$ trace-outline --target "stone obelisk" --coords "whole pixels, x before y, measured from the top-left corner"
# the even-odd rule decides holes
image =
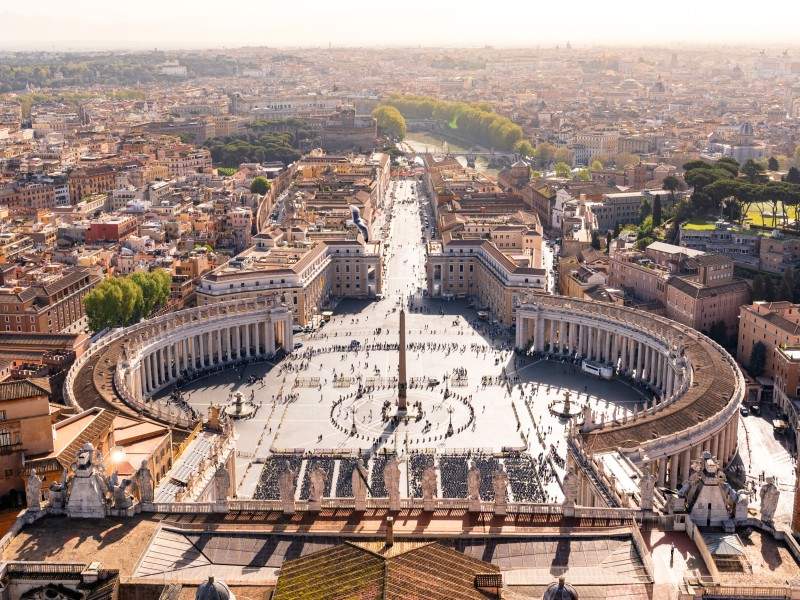
[[[406,393],[407,389],[406,369],[405,320],[405,311],[401,308],[400,315],[399,348],[399,367],[398,390],[398,410],[404,413],[407,409]]]

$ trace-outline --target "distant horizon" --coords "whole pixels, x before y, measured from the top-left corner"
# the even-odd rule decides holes
[[[473,45],[393,44],[373,44],[351,45],[338,44],[310,45],[267,45],[245,44],[237,46],[233,45],[171,45],[167,44],[147,45],[122,45],[117,42],[82,42],[83,46],[66,40],[58,43],[51,43],[48,48],[37,44],[5,44],[0,40],[0,53],[18,52],[33,53],[69,53],[124,52],[132,53],[155,52],[237,51],[242,50],[290,50],[294,51],[317,50],[434,50],[450,51],[490,49],[503,50],[565,50],[568,42],[573,50],[622,50],[627,49],[660,50],[678,53],[688,51],[729,49],[764,51],[781,54],[787,50],[792,57],[793,50],[797,52],[796,58],[800,59],[800,42],[782,44],[778,43],[767,44],[722,42],[716,43],[690,43],[677,40],[673,42],[614,44],[605,43],[577,44],[567,40],[561,43],[530,45],[479,44]],[[669,47],[673,43],[682,43],[680,48]]]
[[[296,0],[290,4],[266,0],[241,0],[230,10],[210,0],[195,0],[188,11],[184,3],[166,0],[140,0],[134,5],[109,3],[104,0],[76,0],[68,4],[60,0],[41,0],[35,4],[18,2],[0,11],[0,48],[4,51],[141,51],[156,47],[168,50],[200,50],[257,47],[313,49],[331,46],[338,48],[479,48],[487,46],[505,49],[564,46],[569,41],[574,48],[603,47],[651,47],[672,46],[782,48],[800,48],[796,26],[800,19],[800,1],[778,0],[769,4],[769,10],[744,10],[691,0],[674,0],[667,9],[663,4],[646,6],[636,0],[617,0],[602,4],[585,0],[574,0],[569,6],[521,2],[488,7],[480,0],[405,0],[401,5],[389,5],[362,0],[344,0],[334,5],[316,0]]]

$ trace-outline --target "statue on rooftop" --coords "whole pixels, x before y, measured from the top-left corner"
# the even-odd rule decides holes
[[[214,482],[216,498],[216,502],[224,502],[226,501],[230,491],[230,476],[225,464],[221,464],[215,473],[214,478]]]
[[[760,499],[760,504],[761,520],[766,523],[772,523],[780,495],[780,491],[776,485],[774,477],[768,477],[765,484],[761,488],[759,493]]]
[[[151,503],[154,499],[154,482],[146,458],[141,464],[135,475],[136,486],[138,490],[140,501],[144,503]]]
[[[579,481],[574,466],[570,465],[568,468],[563,480],[564,503],[565,505],[574,506],[577,501]]]
[[[473,512],[480,511],[480,503],[481,499],[480,494],[481,472],[473,463],[467,474],[467,486],[469,505],[469,510]]]
[[[285,461],[285,465],[284,469],[280,474],[278,478],[278,483],[280,498],[282,505],[283,512],[289,514],[294,513],[294,498],[296,483],[296,475],[289,461]]]
[[[34,511],[39,511],[41,508],[41,489],[42,479],[38,477],[34,469],[31,469],[28,479],[26,481],[26,485],[25,489],[26,493],[26,502],[29,510]]]
[[[426,511],[432,511],[434,508],[434,502],[437,492],[437,477],[434,465],[430,465],[423,471],[421,483],[423,502],[423,509]]]
[[[313,505],[313,508],[318,510],[324,495],[327,479],[327,473],[318,465],[310,472],[309,503]]]
[[[509,479],[505,470],[502,466],[492,474],[492,484],[494,495],[494,510],[495,514],[502,515],[506,514],[508,498],[508,487]]]
[[[644,510],[652,510],[653,506],[654,491],[655,485],[655,478],[649,469],[649,464],[644,468],[648,469],[643,476],[640,482],[640,508]]]
[[[131,507],[133,503],[132,495],[128,491],[128,489],[132,483],[130,479],[125,479],[119,480],[115,472],[114,477],[114,483],[111,489],[113,502],[113,508],[118,509],[126,509]]]
[[[385,485],[389,499],[389,504],[390,510],[400,510],[400,472],[399,463],[395,455],[386,464],[383,475]]]
[[[366,508],[366,500],[368,488],[367,484],[368,476],[368,472],[364,464],[363,459],[359,458],[356,463],[351,475],[351,482],[355,503],[355,511],[364,511]]]

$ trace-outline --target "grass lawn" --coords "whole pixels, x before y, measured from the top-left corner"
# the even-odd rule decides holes
[[[702,231],[706,231],[715,229],[715,221],[708,221],[700,219],[691,219],[682,224],[682,228],[687,230]]]
[[[782,203],[778,203],[775,208],[776,212],[774,219],[772,215],[773,207],[771,203],[758,203],[750,206],[747,214],[747,218],[752,225],[771,227],[783,226],[783,217],[784,211],[787,216],[787,221],[790,222],[796,218],[797,212],[797,207],[793,206],[788,206],[784,207]],[[763,209],[764,217],[760,214]]]

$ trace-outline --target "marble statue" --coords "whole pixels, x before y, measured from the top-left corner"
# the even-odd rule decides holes
[[[435,507],[435,500],[437,493],[437,477],[435,467],[431,464],[423,472],[421,482],[423,502],[423,509],[426,511],[432,511]]]
[[[215,497],[216,502],[221,503],[225,502],[227,500],[230,490],[230,476],[226,467],[223,463],[217,470],[214,475]]]
[[[318,465],[311,471],[310,478],[309,500],[310,506],[308,507],[312,510],[319,510],[324,494],[327,481],[327,473]]]
[[[138,490],[140,501],[144,503],[152,503],[154,499],[154,482],[146,459],[141,461],[141,465],[135,475],[136,486]]]
[[[396,457],[392,457],[387,463],[384,469],[383,478],[389,500],[389,509],[395,511],[400,510],[400,473],[399,462]]]
[[[62,476],[61,481],[54,482],[49,486],[48,493],[48,503],[50,508],[53,509],[59,510],[64,508],[66,498],[67,482],[67,471],[65,468],[62,472]]]
[[[355,511],[366,511],[366,505],[368,473],[367,469],[364,464],[363,459],[359,458],[352,472],[351,479],[353,493],[355,501]]]
[[[570,465],[568,468],[563,480],[563,486],[564,498],[563,505],[574,506],[577,501],[579,480],[574,467]]]
[[[749,493],[745,489],[741,489],[736,492],[735,499],[735,510],[734,517],[736,521],[742,521],[748,519],[749,500],[750,502]]]
[[[646,465],[647,470],[641,479],[640,484],[640,508],[644,510],[653,510],[653,505],[655,482],[655,478],[649,470],[649,465]]]
[[[122,479],[120,482],[115,472],[114,474],[114,483],[111,490],[114,509],[127,509],[131,507],[133,503],[133,499],[128,490],[132,483],[131,479]]]
[[[586,432],[590,431],[594,425],[594,421],[593,414],[591,408],[587,403],[583,408],[583,418],[582,431]]]
[[[80,449],[77,454],[76,460],[71,466],[74,473],[66,502],[66,513],[72,518],[105,518],[107,505],[106,496],[109,491],[108,485],[103,473],[100,469],[102,462],[99,456],[95,464],[95,453],[93,445],[87,441]]]
[[[481,474],[479,469],[474,464],[469,470],[467,474],[467,485],[469,505],[468,510],[472,512],[476,512],[480,511],[480,490]]]
[[[28,509],[32,511],[39,511],[41,508],[41,487],[42,481],[33,469],[32,469],[26,482],[25,490]]]
[[[760,504],[761,520],[766,523],[772,523],[777,506],[780,492],[775,483],[775,477],[768,477],[765,484],[761,488],[759,493],[760,499]]]
[[[501,467],[493,473],[492,480],[492,485],[494,493],[494,513],[498,515],[505,515],[507,511],[508,495],[508,488],[509,478],[504,468]]]
[[[285,465],[284,469],[280,474],[278,478],[278,484],[281,503],[283,512],[289,514],[294,514],[295,502],[294,498],[296,483],[296,473],[291,467],[289,461],[285,461]]]

